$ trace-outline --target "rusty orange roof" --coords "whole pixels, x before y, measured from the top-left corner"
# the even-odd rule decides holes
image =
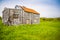
[[[39,13],[32,9],[28,8],[24,6],[20,6],[24,11],[36,14],[40,14]]]

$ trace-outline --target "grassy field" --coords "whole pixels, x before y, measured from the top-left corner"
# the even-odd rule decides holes
[[[19,25],[11,26],[3,25],[1,19],[0,21],[0,40],[60,40],[60,21],[41,21],[40,24],[34,24],[30,25],[30,24],[23,25]]]

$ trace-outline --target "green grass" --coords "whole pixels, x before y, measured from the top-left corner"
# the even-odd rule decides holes
[[[60,21],[41,21],[40,24],[34,24],[30,25],[32,24],[19,25],[11,26],[3,25],[1,19],[0,22],[0,40],[60,40]]]

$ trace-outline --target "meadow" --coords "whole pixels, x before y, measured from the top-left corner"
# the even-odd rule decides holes
[[[0,40],[60,40],[60,20],[53,19],[55,20],[49,19],[42,19],[41,17],[40,24],[24,24],[18,25],[8,26],[3,24],[1,18],[0,21]]]

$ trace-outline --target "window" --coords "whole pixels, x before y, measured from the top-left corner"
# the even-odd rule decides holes
[[[18,18],[19,14],[13,14],[13,18]]]

